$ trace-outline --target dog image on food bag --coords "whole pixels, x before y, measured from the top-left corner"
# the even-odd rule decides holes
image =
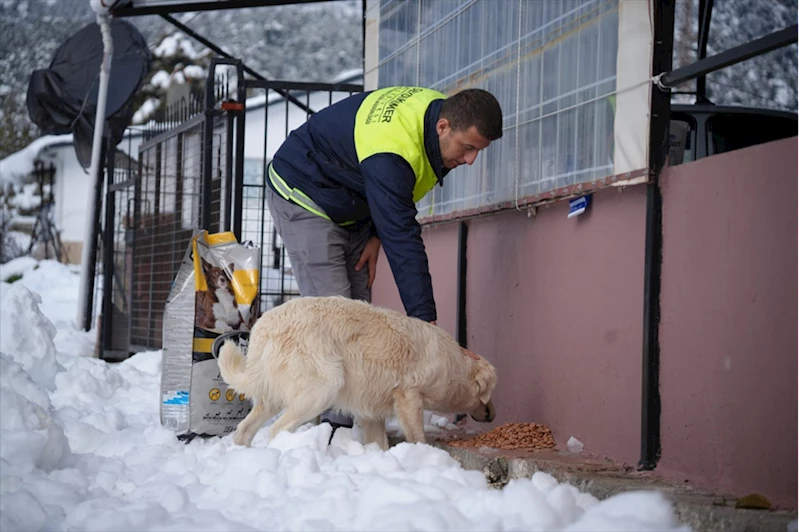
[[[302,297],[283,304],[263,314],[252,328],[246,358],[235,342],[227,341],[221,348],[218,361],[221,375],[226,384],[253,400],[252,412],[237,426],[234,437],[235,444],[249,446],[263,424],[282,410],[282,414],[270,428],[270,438],[285,430],[292,431],[329,409],[351,414],[362,428],[365,444],[375,442],[384,450],[389,447],[384,421],[395,414],[408,442],[425,442],[423,410],[445,414],[469,413],[475,421],[490,422],[496,417],[491,397],[497,381],[496,369],[485,359],[462,349],[452,337],[438,326],[360,301],[334,297]]]
[[[238,308],[232,284],[228,276],[234,271],[234,264],[230,263],[227,267],[227,271],[223,268],[214,266],[204,259],[201,259],[203,272],[205,276],[208,289],[196,292],[195,307],[195,326],[210,330],[218,330],[224,332],[241,328],[246,328],[247,324],[243,322],[241,315]]]

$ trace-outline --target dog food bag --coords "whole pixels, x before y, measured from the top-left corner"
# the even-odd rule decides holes
[[[251,405],[245,396],[229,389],[220,376],[217,362],[212,353],[213,341],[222,334],[238,331],[248,331],[258,317],[258,290],[260,266],[260,250],[250,243],[240,244],[231,232],[212,234],[201,231],[195,233],[182,261],[166,302],[163,326],[163,361],[160,416],[162,425],[176,431],[180,439],[191,439],[197,436],[221,436],[233,431],[237,425],[250,411]]]

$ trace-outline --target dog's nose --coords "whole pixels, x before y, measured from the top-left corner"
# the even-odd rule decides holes
[[[495,411],[493,405],[490,400],[488,404],[484,404],[482,410],[475,409],[470,415],[475,421],[482,422],[491,422],[495,417]]]

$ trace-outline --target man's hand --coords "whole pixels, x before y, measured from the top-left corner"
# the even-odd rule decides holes
[[[373,235],[367,242],[355,267],[355,271],[360,272],[365,263],[368,268],[368,282],[367,286],[370,290],[374,281],[376,273],[376,266],[379,254],[380,246],[380,240]]]
[[[480,359],[479,355],[468,349],[462,347],[463,354],[475,360],[480,360]]]

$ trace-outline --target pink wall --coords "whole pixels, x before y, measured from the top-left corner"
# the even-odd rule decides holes
[[[662,457],[657,470],[738,493],[759,492],[781,505],[797,507],[797,139],[793,138],[716,156],[667,170],[663,179],[664,219],[661,343]]]
[[[494,398],[498,413],[495,425],[510,422],[541,422],[550,426],[562,447],[571,435],[583,441],[587,451],[633,464],[639,460],[645,193],[643,186],[620,191],[614,189],[595,193],[590,211],[574,219],[567,219],[568,205],[562,202],[543,209],[533,218],[516,211],[469,221],[467,299],[468,345],[497,365],[500,384]],[[457,269],[457,222],[425,230],[424,236],[430,260],[440,324],[451,333],[455,332]],[[381,260],[373,300],[379,305],[402,309],[386,260]]]
[[[672,479],[739,495],[759,491],[778,505],[796,508],[797,440],[797,144],[795,138],[716,156],[667,170],[663,178],[664,215],[660,342],[661,346],[662,454],[657,471]],[[608,190],[595,194],[591,211],[573,220],[566,219],[567,203],[551,205],[532,219],[516,211],[469,221],[467,297],[468,345],[488,358],[498,367],[497,424],[508,422],[541,422],[550,426],[561,448],[571,435],[581,440],[589,453],[636,465],[640,457],[645,187],[639,186],[622,191]],[[457,278],[457,222],[424,230],[442,327],[454,334]],[[382,258],[374,295],[375,304],[402,309],[387,263]]]
[[[437,324],[455,337],[456,331],[457,310],[456,305],[457,282],[458,232],[458,223],[451,223],[444,225],[423,228],[423,233],[433,285],[434,296],[436,300],[438,317]],[[373,286],[373,304],[403,311],[403,306],[389,265],[382,250],[378,261],[376,281]]]

